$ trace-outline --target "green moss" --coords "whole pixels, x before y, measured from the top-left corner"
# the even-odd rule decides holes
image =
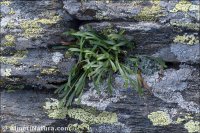
[[[179,35],[175,37],[174,42],[177,43],[187,44],[190,45],[199,44],[199,38],[195,36],[193,34],[191,35]]]
[[[160,1],[153,1],[153,5],[150,7],[144,7],[137,16],[133,17],[137,20],[140,21],[154,21],[159,17],[162,15],[160,13],[162,8],[161,7],[159,4]]]
[[[174,9],[169,12],[176,12],[180,11],[184,12],[188,12],[190,8],[192,5],[192,3],[186,0],[180,0],[179,3],[176,4]]]
[[[50,68],[46,68],[42,69],[41,74],[48,74],[48,75],[57,73],[58,72],[60,71],[56,68],[52,68],[54,67]]]
[[[11,3],[11,1],[2,1],[1,3],[0,1],[0,5],[4,5],[9,6]]]
[[[22,35],[27,38],[38,37],[39,37],[42,32],[44,32],[43,27],[42,29],[41,24],[49,25],[57,23],[60,19],[60,16],[54,16],[48,19],[43,19],[45,18],[41,19],[29,20],[27,22],[27,20],[20,23],[20,27],[24,30],[24,33]]]
[[[189,133],[198,132],[199,133],[200,131],[200,122],[191,120],[190,121],[185,124],[184,123],[184,128],[186,128],[187,129]]]
[[[168,125],[172,123],[172,121],[168,113],[161,111],[156,111],[158,112],[153,112],[148,115],[149,120],[150,119],[154,126],[164,126]]]

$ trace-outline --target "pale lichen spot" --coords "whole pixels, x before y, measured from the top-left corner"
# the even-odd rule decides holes
[[[52,58],[52,59],[55,64],[58,64],[64,57],[64,55],[62,53],[58,52],[54,52]]]
[[[185,35],[187,34],[183,35],[178,35],[174,38],[174,42],[176,43],[180,43],[190,45],[199,44],[199,38],[196,36],[192,34],[190,35]]]
[[[10,68],[2,69],[1,67],[1,76],[6,77],[11,76],[11,74],[12,70]]]
[[[15,38],[13,35],[6,35],[5,38],[6,42],[4,44],[3,42],[3,46],[10,47],[10,46],[14,46]]]
[[[185,124],[184,123],[184,128],[188,130],[189,133],[193,133],[196,132],[200,133],[200,122],[191,120],[190,121]]]
[[[15,37],[12,35],[7,35],[6,34],[5,39],[10,42],[14,42],[15,41]]]
[[[153,112],[148,115],[149,120],[150,119],[154,126],[164,126],[168,125],[172,123],[172,121],[168,113],[167,113],[163,111],[156,111],[158,112]]]
[[[195,30],[199,31],[200,25],[197,23],[183,22],[170,22],[170,23],[172,26],[183,27],[188,29]]]
[[[38,18],[34,20],[27,20],[23,21],[20,23],[20,27],[24,30],[24,33],[22,33],[22,37],[23,36],[27,38],[40,37],[41,35],[44,31],[44,30],[41,26],[41,24],[47,25],[51,25],[56,23],[62,18],[59,16],[52,16],[48,18],[44,18],[40,19]]]
[[[9,6],[11,3],[11,1],[2,1],[1,3],[0,1],[0,5],[4,5]]]
[[[46,68],[42,69],[41,74],[48,74],[48,75],[57,73],[58,72],[60,71],[56,68],[52,67],[53,68]]]
[[[116,113],[109,112],[105,111],[99,111],[94,108],[89,107],[73,108],[60,107],[60,102],[56,99],[48,99],[48,100],[45,104],[44,109],[46,110],[49,117],[55,119],[63,119],[67,116],[74,119],[78,120],[82,122],[82,124],[69,124],[68,126],[68,130],[71,131],[81,131],[84,129],[90,130],[90,125],[95,124],[114,124],[118,122],[118,118]]]
[[[192,4],[192,3],[186,0],[180,0],[180,2],[176,4],[174,9],[169,12],[176,12],[180,11],[184,12],[188,12]]]
[[[162,9],[160,5],[159,6],[160,1],[152,1],[152,3],[153,5],[149,7],[148,6],[143,8],[138,15],[134,17],[136,20],[141,21],[154,21],[159,17],[164,15],[161,13],[161,11]]]
[[[90,131],[90,127],[89,124],[85,123],[80,124],[76,123],[74,124],[70,124],[67,126],[67,130],[71,132],[79,132],[77,133],[81,132],[80,133],[85,130]]]
[[[177,120],[173,123],[177,124],[180,124],[184,121],[186,120],[183,118],[177,118]]]
[[[14,55],[15,56],[6,57],[8,56],[0,56],[0,62],[4,64],[19,65],[19,61],[25,58],[27,53],[29,52],[26,50],[21,50],[17,51]]]

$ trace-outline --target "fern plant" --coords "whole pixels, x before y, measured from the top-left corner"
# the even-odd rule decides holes
[[[125,82],[125,87],[128,87],[129,84],[141,93],[142,91],[141,84],[136,80],[138,79],[134,80],[128,75],[133,74],[137,74],[137,69],[137,65],[134,66],[136,69],[132,69],[125,63],[128,58],[127,51],[125,50],[133,48],[133,46],[123,35],[124,31],[117,33],[105,33],[107,34],[101,32],[97,33],[91,29],[86,31],[76,31],[72,30],[65,33],[67,36],[71,36],[75,38],[76,42],[67,46],[69,47],[68,51],[73,54],[77,57],[77,63],[73,67],[69,73],[67,82],[56,90],[55,92],[59,94],[62,99],[61,101],[62,105],[69,106],[71,105],[74,98],[80,97],[82,93],[87,81],[91,81],[95,84],[95,89],[99,92],[102,90],[98,87],[103,81],[107,81],[107,86],[106,90],[111,94],[113,90],[113,81],[112,75],[115,73],[119,73]],[[137,60],[133,58],[130,58],[131,61],[136,63]]]

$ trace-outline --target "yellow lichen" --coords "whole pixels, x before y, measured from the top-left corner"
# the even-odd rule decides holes
[[[118,122],[118,119],[116,113],[113,113],[105,111],[97,111],[96,109],[92,108],[70,108],[60,107],[60,104],[58,100],[56,99],[48,99],[50,100],[46,102],[44,107],[47,111],[47,113],[50,118],[59,119],[63,119],[67,116],[69,116],[71,118],[81,121],[82,123],[81,125],[73,124],[68,126],[69,130],[72,131],[79,131],[85,129],[89,130],[90,129],[90,125],[95,124],[113,124]]]
[[[10,68],[2,69],[1,67],[1,76],[5,76],[6,77],[11,76],[11,74],[12,70]]]
[[[43,70],[42,68],[41,74],[54,74],[58,72],[58,69],[56,68],[44,68]]]
[[[5,38],[7,41],[14,42],[15,41],[15,37],[12,35],[6,35]]]
[[[162,15],[160,13],[162,8],[161,7],[159,4],[160,1],[153,1],[153,5],[150,7],[144,7],[136,17],[134,17],[136,20],[141,21],[153,21],[155,20],[160,16]]]
[[[117,122],[118,121],[117,119],[117,115],[115,113],[105,112],[106,111],[99,113],[101,114],[96,115],[91,112],[86,111],[83,109],[69,109],[68,112],[68,116],[72,118],[76,119],[89,124],[101,124],[105,123],[112,124]]]
[[[20,26],[24,31],[24,33],[22,35],[27,38],[37,37],[41,36],[40,34],[44,31],[42,27],[41,28],[41,24],[43,24],[48,25],[57,23],[60,19],[60,16],[53,16],[53,17],[46,19],[47,18],[43,19],[45,18],[41,19],[30,20],[22,21],[20,25]]]
[[[187,129],[189,133],[198,132],[199,133],[200,131],[200,122],[191,120],[190,121],[185,124],[184,123],[184,128],[186,128]]]
[[[15,37],[12,35],[6,35],[5,38],[6,42],[2,44],[4,45],[2,46],[9,46],[7,47],[12,46],[14,45]]]
[[[179,12],[177,11],[188,12],[190,8],[190,7],[192,4],[192,3],[186,0],[180,0],[180,2],[176,4],[174,9],[169,12]]]
[[[175,37],[174,42],[177,43],[187,44],[190,45],[199,44],[199,38],[194,36],[195,35],[179,35]]]
[[[168,125],[172,123],[172,121],[168,113],[161,111],[156,111],[158,112],[153,112],[148,115],[148,117],[151,121],[153,124],[153,125],[158,126],[163,126]]]
[[[191,5],[189,9],[191,11],[199,11],[200,9],[199,10],[199,5]]]
[[[178,124],[179,124],[183,122],[184,121],[186,120],[182,118],[177,118],[177,120],[173,123]]]
[[[9,21],[6,26],[6,28],[14,28],[14,22]]]
[[[18,65],[19,64],[18,60],[20,59],[13,57],[8,57],[0,56],[0,62],[5,64],[9,64]]]
[[[11,15],[15,14],[15,12],[13,8],[11,8],[9,13],[7,14]]]
[[[71,132],[83,133],[81,132],[85,131],[90,131],[90,126],[86,123],[79,124],[75,123],[77,124],[70,124],[67,126],[67,130]]]
[[[25,50],[19,50],[21,51],[17,51],[14,56],[7,57],[3,56],[0,56],[0,62],[4,64],[7,64],[18,65],[20,60],[21,60],[26,57],[27,51]]]
[[[11,3],[11,1],[2,1],[1,3],[0,1],[0,5],[4,5],[9,6]]]
[[[199,31],[200,25],[197,23],[192,23],[186,22],[188,23],[184,22],[170,22],[171,25],[179,27],[184,27],[188,29],[195,30]]]

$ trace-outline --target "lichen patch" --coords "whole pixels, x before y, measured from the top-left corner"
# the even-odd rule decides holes
[[[193,133],[196,132],[200,133],[200,122],[191,120],[190,121],[185,124],[184,123],[184,128],[186,128],[187,129],[189,133]]]
[[[188,12],[192,4],[192,3],[186,0],[180,0],[180,2],[176,4],[174,9],[169,12],[176,12],[180,11],[184,12]]]
[[[10,68],[4,69],[1,68],[1,76],[6,77],[11,76],[11,74],[12,70]]]
[[[177,43],[187,44],[190,45],[199,44],[199,38],[193,34],[189,35],[185,34],[186,35],[178,35],[174,38],[174,42]]]
[[[172,123],[172,121],[168,113],[167,113],[163,111],[156,111],[158,112],[153,112],[148,115],[149,120],[150,119],[154,126],[164,126],[168,125]]]

